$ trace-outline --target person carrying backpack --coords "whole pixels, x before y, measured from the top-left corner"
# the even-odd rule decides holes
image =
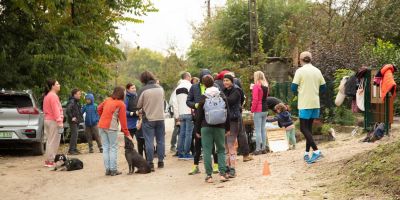
[[[220,179],[221,183],[229,180],[229,176],[226,172],[225,153],[225,134],[230,136],[230,124],[228,119],[229,115],[228,103],[225,96],[218,88],[214,86],[214,81],[211,75],[207,75],[201,79],[206,89],[204,95],[202,95],[198,106],[198,116],[196,122],[196,135],[200,137],[202,143],[204,158],[204,165],[207,175],[205,179],[207,183],[213,183],[212,177],[213,169],[211,156],[213,148],[215,144],[218,160],[218,164]]]
[[[103,152],[101,140],[99,133],[98,127],[97,125],[99,120],[99,116],[97,112],[97,104],[95,103],[93,94],[89,93],[85,96],[86,105],[83,106],[82,110],[82,114],[86,113],[85,120],[85,132],[87,140],[89,147],[89,153],[94,153],[93,146],[93,139],[95,140],[99,149],[100,153],[102,153]]]

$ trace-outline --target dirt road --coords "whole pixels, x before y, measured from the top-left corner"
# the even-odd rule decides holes
[[[219,183],[215,176],[215,184],[204,184],[204,173],[190,177],[187,173],[192,165],[192,161],[178,161],[168,150],[164,168],[147,175],[127,175],[127,165],[123,153],[123,148],[119,149],[118,165],[123,174],[115,177],[105,176],[102,161],[102,153],[88,154],[86,147],[83,155],[76,156],[84,162],[84,170],[69,172],[55,172],[43,167],[43,157],[7,155],[0,157],[0,192],[2,200],[9,200],[70,199],[78,200],[91,199],[101,200],[118,199],[188,199],[192,200],[203,199],[319,199],[333,199],[335,192],[327,189],[327,185],[333,177],[327,177],[325,172],[338,169],[343,162],[357,154],[371,149],[383,142],[388,142],[397,137],[396,133],[391,137],[375,143],[359,143],[360,137],[352,137],[350,133],[344,133],[338,132],[336,141],[319,145],[325,156],[320,162],[312,165],[305,164],[302,158],[305,144],[301,142],[296,150],[257,156],[253,161],[244,163],[240,156],[237,169],[238,177],[225,183]],[[263,164],[265,160],[269,161],[272,174],[266,177],[262,175]],[[167,149],[169,149],[169,142],[172,129],[170,120],[166,137]],[[204,172],[204,168],[201,164],[201,171]]]

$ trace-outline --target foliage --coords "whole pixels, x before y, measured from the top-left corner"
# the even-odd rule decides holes
[[[0,58],[0,70],[8,72],[8,77],[0,80],[1,87],[17,89],[33,88],[36,94],[41,93],[46,79],[51,78],[57,79],[62,86],[61,95],[65,97],[72,88],[79,88],[86,91],[91,91],[100,95],[105,95],[109,89],[110,68],[108,64],[123,59],[123,53],[114,46],[119,42],[116,23],[123,21],[130,21],[139,22],[135,17],[126,17],[124,13],[131,13],[136,17],[155,10],[150,2],[139,0],[127,0],[123,1],[105,0],[71,1],[65,0],[55,1],[45,0],[41,1],[33,0],[20,0],[16,1],[0,1]]]
[[[334,123],[341,125],[348,126],[355,125],[356,119],[351,110],[342,106],[336,108],[334,114]]]

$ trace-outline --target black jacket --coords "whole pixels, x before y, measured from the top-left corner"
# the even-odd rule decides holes
[[[230,113],[229,118],[230,121],[237,121],[240,119],[241,115],[241,108],[242,96],[242,92],[240,88],[238,86],[234,85],[235,86],[230,89],[225,88],[223,91],[227,99],[229,109]]]
[[[74,116],[77,120],[78,121],[74,123],[79,123],[84,122],[82,111],[81,109],[82,107],[78,99],[77,101],[74,97],[70,97],[68,104],[67,102],[66,113],[68,118],[67,118],[69,123],[72,123],[72,118],[74,118]]]

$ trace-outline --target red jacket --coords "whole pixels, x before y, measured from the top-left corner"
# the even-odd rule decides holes
[[[120,122],[121,126],[121,131],[127,136],[131,135],[130,134],[127,125],[126,108],[125,103],[121,100],[117,100],[110,98],[108,98],[98,106],[98,112],[100,116],[98,127],[104,129],[118,130],[118,122]]]
[[[382,86],[381,91],[381,99],[384,100],[386,96],[386,94],[390,91],[392,91],[392,94],[395,98],[396,94],[396,83],[394,79],[394,75],[393,74],[395,70],[394,66],[391,64],[387,64],[381,69],[381,73],[383,77],[383,79],[381,85]]]

